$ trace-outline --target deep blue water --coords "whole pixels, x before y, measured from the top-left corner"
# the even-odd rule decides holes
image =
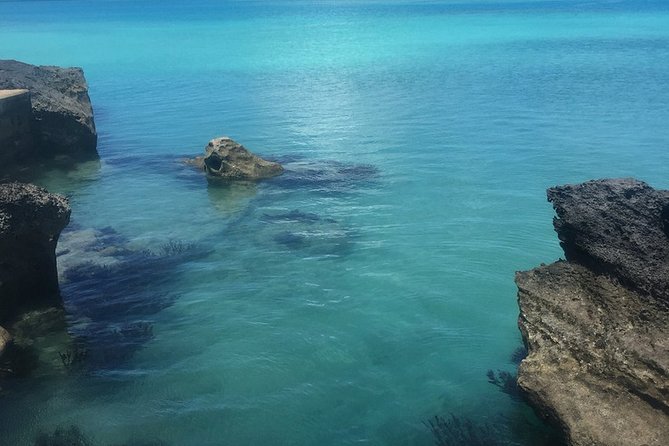
[[[432,439],[424,421],[437,414],[455,414],[503,428],[532,418],[528,409],[486,382],[487,369],[515,370],[509,356],[520,346],[513,273],[561,257],[544,189],[553,185],[604,177],[635,176],[657,187],[669,188],[669,7],[662,1],[560,2],[206,1],[189,2],[107,1],[0,2],[0,56],[32,63],[83,66],[88,80],[99,133],[100,164],[46,175],[39,182],[71,197],[73,228],[62,237],[61,251],[103,229],[100,244],[128,249],[108,267],[73,272],[62,285],[74,336],[90,348],[90,370],[29,380],[0,402],[0,442],[9,445],[28,444],[37,432],[74,423],[101,444],[137,439],[161,439],[173,445],[432,445]],[[286,175],[263,183],[216,187],[178,161],[201,153],[209,138],[228,134],[258,154],[286,162]],[[537,440],[508,435],[508,444],[537,445]],[[163,250],[170,240],[186,250]]]

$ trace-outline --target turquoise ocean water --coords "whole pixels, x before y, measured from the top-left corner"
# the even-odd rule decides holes
[[[83,66],[89,83],[99,134],[100,165],[47,174],[39,183],[71,197],[73,228],[104,228],[133,249],[157,252],[168,240],[196,246],[200,253],[168,264],[145,262],[91,281],[75,280],[63,289],[76,336],[97,323],[110,333],[123,333],[128,323],[150,323],[152,332],[119,361],[103,361],[87,373],[27,380],[0,402],[0,444],[27,445],[37,432],[75,423],[99,444],[160,439],[174,445],[430,445],[433,441],[424,421],[437,414],[453,414],[504,427],[532,416],[528,410],[487,382],[487,369],[515,370],[510,356],[520,345],[513,273],[561,257],[544,191],[548,186],[602,177],[635,176],[657,187],[669,188],[669,7],[660,1],[451,2],[327,1],[44,1],[0,2],[0,56],[32,63]],[[287,175],[255,185],[216,187],[178,161],[201,153],[209,138],[227,134],[259,154],[285,162]],[[81,307],[82,296],[119,302],[93,316]],[[539,441],[510,433],[507,444],[537,445]],[[91,328],[86,339],[93,345],[109,340]]]

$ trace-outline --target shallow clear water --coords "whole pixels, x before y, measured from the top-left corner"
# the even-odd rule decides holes
[[[487,382],[487,369],[514,370],[510,355],[520,344],[513,272],[557,259],[562,254],[551,227],[552,212],[543,192],[552,185],[602,177],[635,176],[657,187],[669,187],[666,170],[669,160],[669,10],[660,2],[264,2],[197,2],[98,1],[0,2],[0,56],[40,64],[84,66],[99,130],[101,164],[45,176],[40,183],[71,197],[74,228],[113,228],[129,247],[157,251],[169,240],[195,244],[198,254],[161,262],[152,257],[102,281],[73,281],[63,289],[76,336],[83,320],[94,320],[113,330],[130,321],[151,323],[153,332],[120,361],[103,361],[91,373],[27,381],[0,404],[2,444],[27,444],[39,430],[75,423],[100,443],[159,438],[176,445],[264,444],[285,445],[430,445],[433,441],[423,422],[435,414],[455,413],[499,425],[499,413],[511,418],[529,416],[527,409]],[[228,134],[257,153],[286,162],[287,175],[255,185],[217,188],[178,161],[201,152],[208,139]],[[84,318],[81,299],[98,293],[118,300],[121,309]],[[155,302],[158,308],[132,307],[135,300]],[[515,439],[516,444],[535,445],[537,440]]]

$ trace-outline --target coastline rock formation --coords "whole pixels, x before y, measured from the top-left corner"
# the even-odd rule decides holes
[[[4,90],[0,89],[0,166],[11,166],[21,162],[21,157],[30,152],[34,144],[34,140],[32,132],[33,124],[33,118],[29,91],[24,89]]]
[[[61,305],[58,293],[58,280],[56,265],[55,249],[60,232],[68,224],[70,216],[70,208],[65,197],[49,193],[46,190],[30,184],[14,183],[0,184],[0,324],[9,321],[14,321],[21,313],[42,305],[57,306]]]
[[[47,370],[58,358],[59,349],[69,342],[59,290],[56,268],[55,249],[60,232],[69,222],[70,208],[65,198],[30,184],[16,183],[0,184],[0,386],[3,378],[13,376],[25,376],[45,365]]]
[[[242,145],[227,137],[221,137],[211,140],[205,148],[205,155],[188,162],[205,171],[208,178],[231,181],[254,181],[273,177],[283,173],[283,167],[278,163],[265,160],[251,153]]]
[[[29,151],[24,141],[25,131],[21,131],[19,141],[8,142],[18,130],[14,127],[0,126],[1,158],[28,165],[40,161],[64,157],[75,161],[94,159],[98,157],[96,149],[97,136],[87,84],[81,68],[63,68],[51,66],[35,66],[12,60],[0,60],[0,90],[28,90],[32,112],[32,119],[29,125],[32,143]],[[13,107],[3,113],[7,116]],[[18,116],[23,117],[22,107]],[[22,117],[21,126],[25,126]],[[17,115],[12,115],[15,121]],[[6,116],[0,119],[5,120]]]
[[[548,198],[558,214],[553,221],[567,260],[516,274],[520,312],[519,326],[530,355],[519,366],[518,383],[528,401],[538,413],[560,428],[569,444],[579,446],[660,446],[669,443],[669,191],[655,190],[643,182],[631,179],[593,181],[548,189]]]

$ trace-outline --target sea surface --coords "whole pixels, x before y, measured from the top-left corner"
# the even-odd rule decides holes
[[[432,445],[427,419],[454,415],[494,429],[503,444],[534,446],[548,443],[531,410],[488,382],[487,370],[516,371],[511,355],[522,345],[518,328],[514,272],[558,259],[562,253],[552,227],[553,210],[544,195],[547,187],[595,178],[632,176],[669,189],[669,7],[665,1],[172,1],[66,1],[0,1],[0,58],[85,68],[99,136],[100,162],[46,174],[37,182],[70,198],[73,219],[59,246],[61,268],[73,248],[95,238],[90,258],[63,281],[62,292],[69,313],[70,333],[90,353],[80,370],[21,380],[0,399],[0,445],[30,445],[38,433],[76,424],[96,445],[161,441],[169,445]],[[227,186],[212,184],[180,160],[201,154],[210,138],[228,135],[258,154],[285,163],[286,174],[268,181]],[[105,252],[112,264],[95,258]]]

